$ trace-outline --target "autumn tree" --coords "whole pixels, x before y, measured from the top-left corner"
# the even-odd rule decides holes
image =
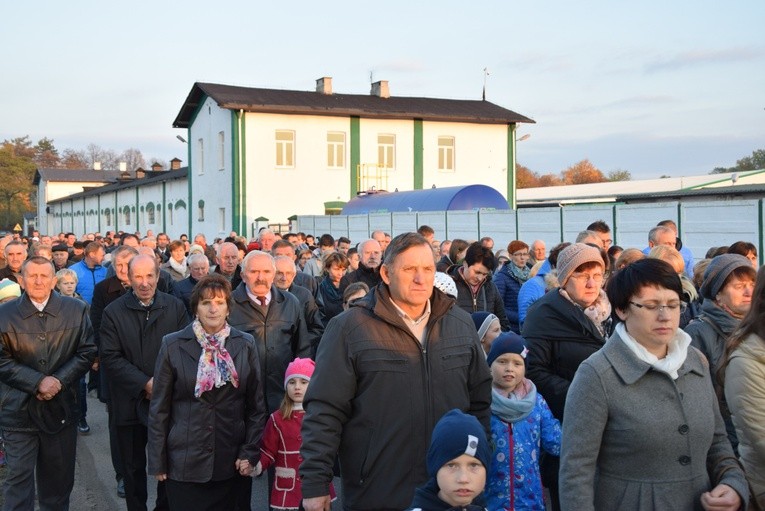
[[[539,176],[538,181],[538,187],[559,186],[564,184],[559,177],[550,173]]]
[[[621,169],[615,169],[617,170],[610,171],[607,176],[607,180],[612,182],[623,181],[630,181],[632,178],[631,174],[629,171]]]
[[[38,168],[58,168],[60,165],[60,156],[58,151],[54,144],[54,140],[45,137],[40,139],[34,147],[35,154],[34,161]]]
[[[91,168],[88,162],[88,158],[84,151],[79,151],[67,148],[62,151],[60,159],[60,167],[66,169],[86,169]]]
[[[31,209],[31,195],[34,189],[33,178],[36,166],[32,158],[28,156],[29,152],[22,148],[20,156],[17,152],[17,148],[12,141],[5,141],[0,148],[0,206],[2,210],[2,222],[4,226],[9,227],[16,223],[21,223],[23,213]]]
[[[516,164],[516,187],[519,189],[536,187],[540,185],[538,185],[538,175],[526,167],[520,164]]]
[[[563,171],[561,176],[564,184],[569,185],[605,182],[606,179],[602,172],[587,159],[585,159],[575,164]]]

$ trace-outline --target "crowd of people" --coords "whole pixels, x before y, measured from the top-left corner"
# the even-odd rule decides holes
[[[267,477],[270,494],[254,508],[328,510],[339,495],[345,510],[540,509],[765,509],[765,272],[759,268],[757,246],[745,241],[713,248],[696,260],[669,219],[648,230],[645,247],[616,247],[608,225],[598,219],[570,241],[548,248],[542,240],[514,240],[496,251],[492,238],[439,240],[431,226],[395,236],[377,230],[364,240],[262,230],[251,240],[233,233],[209,243],[203,234],[171,240],[166,234],[117,232],[4,237],[0,242],[0,427],[8,476],[3,487],[5,509],[67,509],[73,485],[77,435],[88,435],[87,395],[93,392],[106,408],[115,490],[130,511],[148,509],[148,481],[157,482],[155,510],[250,510],[253,477]]]

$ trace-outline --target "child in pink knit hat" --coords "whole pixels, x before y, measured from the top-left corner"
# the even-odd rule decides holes
[[[284,380],[285,394],[279,409],[269,416],[263,435],[260,460],[252,474],[257,476],[274,464],[275,474],[270,501],[271,508],[281,510],[299,510],[302,502],[301,482],[298,473],[300,463],[301,429],[304,413],[302,405],[315,365],[314,361],[308,358],[296,358],[287,367]],[[332,500],[336,499],[334,488],[330,484],[330,493]]]

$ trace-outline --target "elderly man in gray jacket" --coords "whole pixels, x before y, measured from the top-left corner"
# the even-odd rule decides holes
[[[335,456],[339,454],[343,480],[344,504],[348,509],[406,509],[411,502],[416,487],[428,480],[425,459],[433,427],[443,414],[454,408],[473,414],[489,429],[491,393],[491,377],[471,317],[455,305],[454,300],[433,287],[435,266],[432,249],[426,239],[415,232],[397,236],[389,246],[380,272],[383,282],[348,310],[331,320],[319,345],[315,370],[305,400],[306,415],[303,424],[302,464],[300,469],[304,507],[308,511],[330,509],[329,485]]]

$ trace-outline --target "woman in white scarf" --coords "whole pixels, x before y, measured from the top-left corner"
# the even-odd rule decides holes
[[[643,510],[654,509],[710,509],[734,511],[746,506],[748,491],[744,474],[734,456],[723,425],[706,360],[698,350],[690,347],[690,337],[678,327],[683,306],[681,281],[669,263],[656,259],[644,259],[627,266],[608,281],[607,292],[609,300],[621,322],[604,347],[581,364],[569,389],[564,414],[560,477],[560,498],[563,509],[589,510],[596,509]]]
[[[179,281],[189,276],[189,271],[185,254],[185,245],[180,241],[175,240],[169,244],[168,249],[170,256],[167,262],[162,264],[160,268],[167,270],[170,274],[174,281]]]

